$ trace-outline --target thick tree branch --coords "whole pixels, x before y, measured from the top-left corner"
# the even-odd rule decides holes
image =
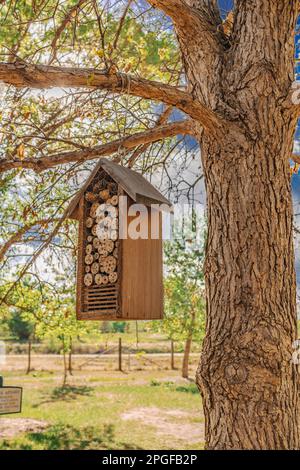
[[[215,110],[219,109],[222,113],[226,106],[222,101],[222,93],[220,93],[220,88],[222,80],[222,70],[225,50],[228,48],[228,40],[220,27],[221,20],[215,9],[216,5],[211,4],[207,1],[187,0],[148,0],[151,5],[160,9],[169,16],[173,21],[181,51],[183,63],[187,80],[195,98],[209,109]]]
[[[132,149],[140,145],[151,143],[162,139],[180,134],[193,134],[194,130],[193,121],[189,120],[175,122],[119,139],[115,141],[93,147],[93,148],[77,151],[72,151],[49,155],[38,159],[15,159],[17,160],[4,159],[0,160],[0,172],[2,172],[17,168],[25,168],[40,172],[52,167],[73,162],[82,162],[105,156],[111,155],[117,152],[121,153],[126,150]]]
[[[23,63],[0,63],[0,81],[17,87],[44,88],[59,87],[104,89],[116,93],[122,93],[163,102],[166,104],[176,107],[201,123],[206,131],[216,135],[225,132],[226,125],[226,121],[195,99],[191,94],[176,87],[161,83],[144,79],[119,72],[115,73],[111,73],[94,69],[59,67],[54,67],[42,65],[31,65]]]
[[[184,26],[188,20],[194,21],[195,16],[193,13],[193,8],[187,4],[184,0],[148,0],[148,3],[155,8],[159,8],[173,20],[174,24]]]
[[[206,12],[202,11],[198,8],[194,8],[193,3],[194,2],[182,0],[147,0],[153,7],[158,8],[171,18],[176,28],[179,35],[183,34],[183,36],[196,39],[200,33],[204,34],[203,39],[206,43],[209,43],[210,50],[220,51],[220,44],[216,24],[212,22]]]

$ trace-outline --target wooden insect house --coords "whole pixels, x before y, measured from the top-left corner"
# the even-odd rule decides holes
[[[141,175],[137,172],[105,159],[101,159],[84,185],[71,202],[68,211],[68,217],[79,221],[77,273],[77,319],[82,320],[142,320],[161,319],[163,315],[163,305],[162,210],[167,209],[171,206],[170,202]],[[146,209],[146,237],[128,237],[128,226],[136,218],[130,214],[130,208],[137,207],[132,204],[143,205]],[[155,219],[158,223],[158,230],[153,228],[153,207],[155,213],[155,207],[159,207]],[[126,208],[120,209],[121,202],[126,200]],[[120,236],[121,231],[127,236]],[[157,234],[152,236],[153,230]]]

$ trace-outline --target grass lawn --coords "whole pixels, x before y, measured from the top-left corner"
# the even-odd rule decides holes
[[[203,449],[203,418],[200,396],[194,383],[179,378],[179,371],[134,371],[127,373],[111,371],[92,371],[75,371],[68,381],[68,386],[64,390],[60,387],[62,378],[59,371],[36,371],[27,376],[17,371],[5,373],[5,385],[23,385],[23,410],[21,414],[0,416],[0,449],[147,449]],[[26,418],[42,421],[43,429],[33,427],[30,432],[18,434],[22,422]],[[14,428],[14,432],[8,432],[9,427]]]

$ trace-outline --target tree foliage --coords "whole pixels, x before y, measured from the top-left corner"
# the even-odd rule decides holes
[[[19,89],[1,84],[1,98],[0,167],[3,162],[43,161],[47,157],[68,152],[87,151],[97,145],[103,145],[135,133],[147,131],[157,126],[181,118],[172,108],[127,94],[131,85],[125,75],[140,76],[174,85],[183,84],[182,65],[174,33],[170,21],[143,1],[136,2],[120,0],[115,2],[95,1],[23,0],[19,2],[2,2],[0,6],[0,60],[19,66],[37,64],[56,66],[74,66],[124,75],[124,93],[116,94],[92,87],[93,71],[88,75],[86,88],[55,88],[48,90],[35,90],[30,87]],[[90,172],[93,162],[79,160],[37,172],[24,167],[1,173],[0,180],[2,207],[0,218],[0,263],[1,269],[0,282],[6,286],[1,301],[5,299],[12,287],[8,279],[18,282],[25,276],[30,276],[37,289],[40,282],[51,282],[57,271],[75,273],[72,258],[75,252],[76,232],[73,222],[61,221],[68,202]],[[178,161],[179,165],[187,167],[194,157],[195,144],[183,145],[183,137],[145,144],[127,151],[120,147],[111,157],[123,164],[133,166],[149,176],[153,174],[157,183],[163,181],[162,189],[179,198],[193,186],[195,178],[184,183],[169,175],[169,163]]]
[[[184,238],[177,238],[165,244],[165,262],[166,268],[165,291],[165,317],[162,323],[162,329],[171,339],[183,341],[191,337],[198,342],[202,340],[204,335],[205,319],[204,285],[203,264],[204,259],[203,244],[194,246],[191,241]]]

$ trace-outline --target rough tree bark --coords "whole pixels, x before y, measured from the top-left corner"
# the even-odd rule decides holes
[[[235,27],[226,59],[219,66],[219,77],[214,78],[214,85],[243,123],[243,129],[240,136],[231,134],[220,143],[206,135],[200,136],[203,166],[206,179],[208,214],[208,232],[206,266],[207,308],[207,328],[201,361],[197,375],[197,381],[202,392],[206,422],[206,448],[211,449],[299,449],[299,403],[295,365],[291,364],[292,344],[296,337],[295,280],[291,198],[288,160],[293,148],[293,136],[296,122],[291,107],[286,102],[293,77],[293,34],[296,16],[296,2],[285,1],[273,2],[259,0],[255,2],[237,2]],[[205,102],[211,104],[216,94],[209,92]],[[186,60],[189,66],[192,62],[188,55]]]
[[[271,142],[265,143],[266,136],[249,146],[248,152],[231,152],[220,147],[216,153],[215,143],[203,142],[203,157],[205,164],[208,210],[208,232],[206,266],[207,308],[207,326],[201,361],[197,376],[204,400],[207,449],[286,449],[299,448],[299,405],[295,369],[291,362],[292,343],[296,336],[295,287],[294,256],[292,230],[292,212],[286,144],[292,149],[292,133],[278,122]]]
[[[206,260],[207,328],[201,360],[196,378],[202,394],[206,421],[206,449],[299,449],[299,403],[295,366],[291,364],[292,344],[296,337],[296,300],[291,198],[288,159],[292,152],[296,116],[288,99],[293,78],[294,34],[298,6],[296,1],[278,1],[258,0],[254,2],[236,1],[234,26],[230,38],[210,34],[210,28],[216,17],[215,3],[202,0],[177,1],[155,0],[154,4],[161,8],[173,18],[190,87],[195,97],[215,112],[225,117],[231,123],[222,139],[213,138],[199,126],[198,135],[201,147],[207,194],[208,234]],[[178,23],[175,3],[185,5]]]
[[[153,6],[159,8],[173,20],[182,54],[188,86],[187,91],[124,74],[90,70],[53,68],[22,64],[0,64],[0,79],[15,86],[47,87],[54,86],[96,87],[117,93],[128,93],[148,99],[158,100],[182,110],[195,121],[194,129],[200,145],[207,192],[208,232],[206,266],[207,330],[196,380],[202,392],[206,424],[206,449],[300,449],[299,424],[299,398],[295,366],[291,362],[293,342],[296,338],[296,294],[289,167],[299,106],[295,108],[290,99],[292,82],[294,78],[294,32],[299,7],[297,0],[235,0],[232,30],[231,21],[224,27],[217,6],[217,0],[147,0]]]

